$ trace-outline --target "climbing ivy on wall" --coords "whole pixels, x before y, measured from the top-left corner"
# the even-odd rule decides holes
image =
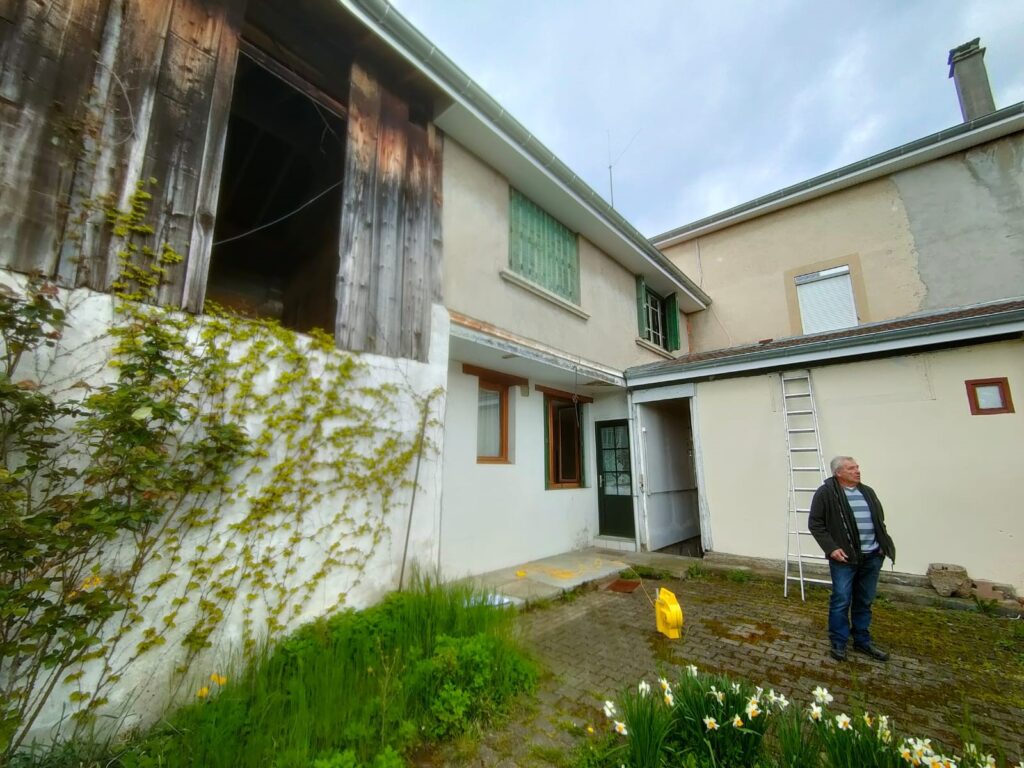
[[[269,321],[240,319],[212,306],[203,317],[169,311],[153,304],[166,271],[182,258],[168,246],[152,247],[146,186],[140,183],[125,212],[107,206],[106,217],[119,248],[113,322],[107,335],[67,348],[67,320],[76,315],[53,285],[36,277],[22,291],[0,291],[0,693],[0,759],[19,749],[50,696],[65,695],[74,727],[86,727],[135,665],[158,653],[150,668],[172,669],[175,686],[188,685],[190,668],[215,644],[229,622],[247,652],[278,635],[298,617],[344,605],[347,593],[359,583],[377,546],[387,538],[390,516],[401,508],[404,522],[413,461],[429,447],[425,434],[434,393],[418,394],[408,385],[373,385],[364,361],[335,349],[332,338],[320,331],[303,338]],[[91,371],[83,362],[91,349],[105,355],[107,364]]]

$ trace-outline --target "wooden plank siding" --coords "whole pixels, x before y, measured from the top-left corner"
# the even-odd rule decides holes
[[[441,139],[433,125],[418,125],[410,121],[408,104],[386,90],[367,69],[357,63],[352,66],[345,176],[342,211],[337,300],[336,341],[341,348],[425,360],[428,355],[431,301],[440,301],[441,283],[440,263]]]
[[[170,269],[156,299],[162,304],[201,312],[205,296],[238,53],[247,0],[0,0],[0,268],[48,274],[62,284],[108,291],[120,270],[103,213],[111,204],[126,208],[138,181],[152,179],[150,213],[156,248],[166,242],[186,258]],[[348,131],[339,229],[335,338],[340,348],[425,360],[429,351],[431,304],[441,300],[441,135],[433,125],[410,117],[410,101],[383,86],[367,65],[353,64],[349,76]],[[339,60],[351,61],[359,52],[338,47]]]

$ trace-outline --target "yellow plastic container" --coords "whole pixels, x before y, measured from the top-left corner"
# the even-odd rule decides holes
[[[655,612],[657,631],[672,639],[679,639],[684,620],[682,609],[674,593],[664,588],[659,588],[657,598],[655,602]]]

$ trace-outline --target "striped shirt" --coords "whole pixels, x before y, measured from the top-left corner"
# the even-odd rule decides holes
[[[844,486],[847,500],[853,512],[860,538],[860,549],[862,553],[871,553],[878,549],[874,527],[872,522],[870,509],[866,499],[858,487],[848,488]]]

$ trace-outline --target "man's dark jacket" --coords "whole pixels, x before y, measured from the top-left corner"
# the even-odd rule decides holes
[[[844,491],[835,477],[829,477],[815,493],[811,503],[808,528],[827,556],[837,549],[843,549],[850,564],[856,564],[861,560],[860,538],[855,518]],[[883,508],[875,492],[868,486],[861,483],[858,487],[866,500],[870,510],[876,539],[884,555],[895,563],[895,549],[894,544],[885,527]]]

